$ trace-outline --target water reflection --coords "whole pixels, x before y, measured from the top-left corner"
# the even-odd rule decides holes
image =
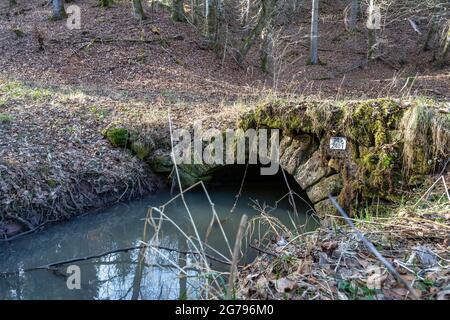
[[[132,250],[75,263],[81,268],[81,290],[68,290],[66,284],[66,265],[54,270],[39,270],[14,274],[0,277],[0,299],[160,299],[199,298],[199,286],[206,280],[199,275],[194,266],[189,268],[185,277],[180,277],[180,271],[170,263],[173,261],[190,266],[190,258],[176,252],[166,252],[168,260],[148,249],[147,258],[139,264],[139,250]],[[53,226],[42,232],[21,238],[11,243],[0,243],[0,272],[22,270],[72,258],[92,255],[120,248],[140,245],[143,234],[144,219],[150,206],[159,206],[170,199],[169,190],[162,190],[144,199],[126,204],[118,204],[100,213],[90,214]],[[247,179],[253,181],[245,183],[241,197],[234,212],[229,213],[235,201],[235,196],[239,189],[242,171],[231,171],[227,169],[220,178],[221,184],[208,186],[217,211],[223,223],[224,230],[232,243],[241,216],[244,212],[250,216],[259,214],[251,208],[252,200],[272,204],[288,191],[282,177],[276,176],[271,178],[254,176],[250,172]],[[193,215],[200,234],[205,235],[212,217],[211,209],[202,190],[198,188],[188,193],[186,199]],[[160,237],[160,245],[181,250],[187,250],[186,241],[172,224],[164,222]],[[181,201],[175,201],[164,210],[187,234],[193,234],[193,230],[185,209]],[[220,252],[227,253],[227,248],[219,230],[215,226],[208,239],[208,243]],[[290,211],[292,218],[292,209],[286,198],[272,214],[288,225],[293,223],[286,212]],[[304,213],[310,208],[298,200],[297,209],[300,214],[294,218],[296,223],[301,224],[305,223],[307,217]],[[212,261],[213,268],[225,267]],[[252,260],[254,253],[245,257]],[[312,229],[315,224],[309,219]]]

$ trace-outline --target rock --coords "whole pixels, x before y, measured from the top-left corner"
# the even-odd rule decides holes
[[[161,150],[156,150],[151,159],[148,162],[148,163],[153,171],[153,172],[160,173],[169,173],[172,171],[173,163],[171,157],[170,152],[165,152]]]
[[[180,177],[180,181],[183,188],[187,188],[187,187],[191,186],[201,180],[208,180],[207,177],[203,177],[201,178],[194,176],[183,170],[178,170],[178,173]]]
[[[216,170],[223,166],[222,165],[212,164],[180,164],[177,166],[180,177],[181,183],[183,187],[188,187],[199,181],[207,181],[211,179],[211,174]],[[147,161],[154,173],[168,173],[172,172],[173,168],[173,164],[170,152],[166,151],[160,149],[154,152],[151,158]]]
[[[329,177],[323,179],[316,184],[311,187],[307,190],[307,194],[312,203],[316,203],[327,198],[329,194],[334,195],[338,194],[341,190],[343,186],[343,181],[339,174],[336,174]]]
[[[432,267],[438,263],[437,259],[435,254],[428,248],[424,246],[418,246],[413,250],[416,252],[419,262],[424,268],[428,268]]]
[[[322,220],[328,215],[332,215],[336,214],[336,208],[334,207],[329,199],[326,199],[314,204],[314,206],[316,213],[321,220]]]
[[[198,180],[202,180],[201,178],[209,175],[221,167],[223,165],[211,164],[180,164],[179,166],[178,164],[179,171],[183,171],[192,176],[198,178]]]
[[[294,176],[296,181],[300,185],[302,189],[306,189],[314,184],[324,177],[328,175],[332,170],[328,167],[323,165],[321,159],[320,150],[316,150],[312,155],[307,162],[299,166],[296,171]]]
[[[280,159],[280,164],[289,174],[293,174],[299,165],[305,162],[306,160],[317,147],[314,143],[313,138],[309,135],[306,134],[292,139],[290,145],[286,147],[286,149],[282,151],[282,156]],[[281,143],[279,148],[282,148]]]

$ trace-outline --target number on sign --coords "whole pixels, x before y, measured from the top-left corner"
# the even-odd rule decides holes
[[[345,137],[331,137],[330,142],[330,149],[335,150],[346,150],[346,146],[347,140]]]

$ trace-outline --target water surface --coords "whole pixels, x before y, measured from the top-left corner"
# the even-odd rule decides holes
[[[154,252],[149,252],[139,285],[133,285],[136,274],[139,250],[135,250],[113,254],[76,263],[81,269],[81,290],[68,290],[66,283],[66,266],[58,268],[58,272],[43,270],[25,272],[21,270],[73,258],[93,255],[120,248],[139,245],[143,235],[144,221],[149,207],[162,205],[171,198],[169,189],[164,189],[141,200],[128,203],[120,203],[98,213],[87,214],[67,222],[55,224],[41,232],[20,238],[10,243],[0,243],[0,272],[20,270],[16,275],[0,276],[0,299],[130,299],[134,296],[143,299],[160,299],[199,298],[197,287],[199,285],[195,270],[189,271],[190,277],[180,280],[179,271],[165,258]],[[250,218],[260,215],[259,211],[254,209],[255,204],[273,206],[288,190],[282,176],[278,175],[270,178],[258,176],[251,168],[234,211],[230,213],[240,188],[243,169],[232,169],[228,168],[219,173],[213,183],[207,186],[230,242],[234,245],[234,239],[242,214],[247,214]],[[212,217],[212,210],[201,187],[186,193],[186,200],[192,214],[201,237],[205,236]],[[293,222],[298,226],[306,223],[308,229],[315,227],[314,221],[306,213],[311,207],[300,201],[295,202],[298,213],[296,216],[286,198],[278,204],[277,208],[272,208],[271,214],[293,229]],[[194,235],[193,228],[184,205],[180,199],[168,205],[164,212],[172,219],[189,235]],[[170,222],[164,221],[160,236],[160,245],[172,248],[187,249],[186,240]],[[218,226],[214,225],[207,242],[218,251],[229,256],[226,244]],[[171,261],[178,261],[180,255],[175,252],[164,252]],[[227,266],[211,261],[212,268],[226,270]],[[251,260],[257,254],[252,250],[248,250],[245,260]],[[296,184],[289,178],[292,185]],[[149,230],[150,237],[153,230]]]

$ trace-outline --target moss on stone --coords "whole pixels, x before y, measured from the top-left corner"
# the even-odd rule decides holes
[[[450,119],[446,118],[428,106],[424,106],[422,101],[409,101],[401,102],[393,99],[383,98],[353,102],[313,102],[307,101],[295,102],[279,99],[262,103],[253,111],[246,114],[241,122],[241,128],[278,128],[282,130],[282,135],[296,137],[302,134],[308,134],[321,141],[322,158],[327,160],[328,166],[339,172],[346,166],[350,167],[348,177],[344,178],[344,187],[339,202],[348,206],[378,197],[392,201],[398,201],[404,181],[416,184],[421,180],[417,177],[430,173],[437,162],[448,157],[448,146],[450,142]],[[342,135],[348,138],[350,149],[346,158],[340,164],[327,154],[328,148],[325,142],[330,135],[337,136]]]
[[[346,116],[348,127],[346,131],[351,138],[359,144],[368,147],[372,146],[379,147],[389,142],[391,137],[389,131],[396,128],[400,121],[404,111],[399,103],[390,99],[377,99],[357,103],[356,105],[350,104],[345,107],[346,111]]]
[[[157,173],[170,173],[172,170],[173,164],[170,153],[166,152],[161,152],[161,150],[158,150],[152,154],[151,158],[147,160],[147,162],[150,166],[152,170],[153,171]]]

